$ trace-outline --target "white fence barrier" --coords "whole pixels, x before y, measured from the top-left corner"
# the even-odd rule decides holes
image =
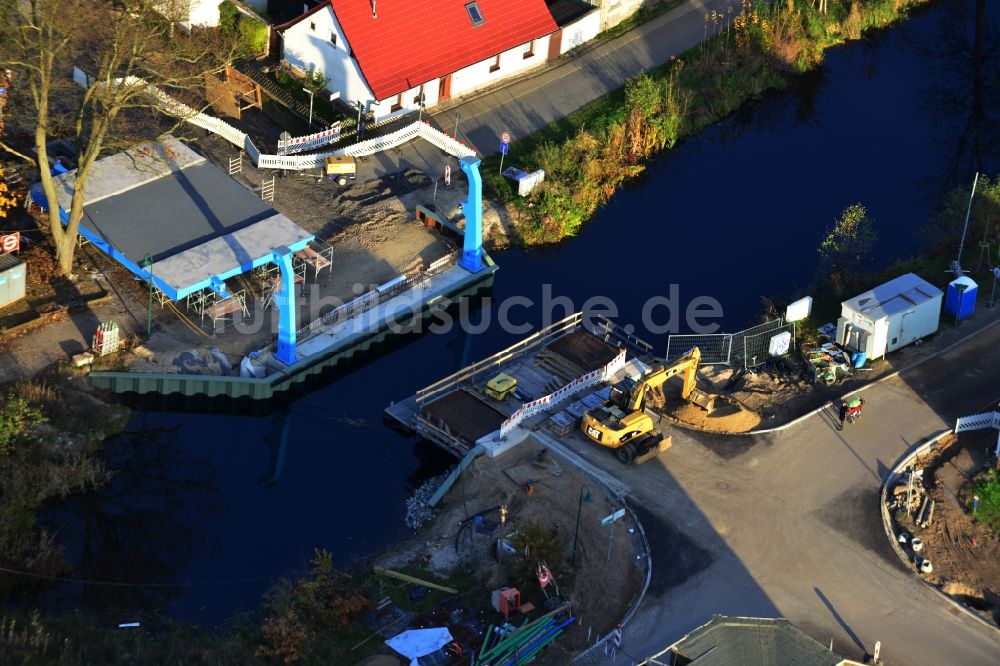
[[[958,418],[954,429],[955,434],[965,431],[995,428],[1000,428],[1000,412],[989,412]]]
[[[554,406],[580,389],[606,380],[625,366],[626,353],[623,348],[613,360],[603,367],[585,374],[550,394],[524,404],[506,420],[501,425],[499,432],[501,438],[505,437],[524,420]]]
[[[307,150],[336,141],[340,138],[342,125],[338,124],[326,130],[316,133],[299,137],[293,137],[286,141],[279,140],[277,150],[279,155],[283,155],[301,152]]]
[[[965,431],[978,430],[994,428],[1000,430],[1000,411],[996,411],[977,414],[965,417],[961,417],[956,420],[956,424],[954,430],[955,434]],[[998,467],[1000,467],[1000,433],[998,433],[998,439],[995,454],[998,460]]]
[[[360,156],[371,155],[391,148],[418,137],[422,138],[456,157],[474,156],[476,152],[472,148],[425,123],[414,122],[391,133],[354,144],[334,151],[304,156],[274,155],[261,154],[248,135],[222,120],[203,113],[173,98],[163,91],[137,77],[125,77],[114,82],[131,86],[146,86],[148,93],[158,101],[161,109],[166,113],[218,135],[247,152],[252,162],[259,168],[298,170],[320,168],[326,156]],[[335,141],[340,136],[340,126],[319,133],[291,139],[287,144],[279,141],[279,152],[292,152],[290,147],[295,141],[297,150],[304,150]],[[79,68],[73,67],[73,81],[86,88],[93,84],[93,80]]]
[[[420,124],[419,131],[420,137],[445,151],[451,155],[458,157],[474,156],[476,152],[474,149],[438,130],[426,122]]]

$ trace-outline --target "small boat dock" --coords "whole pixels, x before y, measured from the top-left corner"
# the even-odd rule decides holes
[[[420,435],[461,458],[478,444],[486,445],[493,456],[511,446],[506,435],[516,427],[533,431],[546,423],[556,432],[572,430],[584,411],[606,400],[608,389],[597,386],[624,368],[628,358],[651,354],[650,345],[626,333],[604,317],[587,318],[581,313],[576,313],[535,333],[514,345],[463,369],[422,389],[412,396],[387,408],[384,413],[388,420]],[[501,374],[516,380],[516,388],[498,397],[496,391],[489,391],[489,384]]]

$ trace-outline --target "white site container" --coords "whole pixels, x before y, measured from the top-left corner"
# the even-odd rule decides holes
[[[915,274],[909,273],[878,286],[873,289],[842,303],[842,314],[837,323],[837,342],[850,350],[864,352],[869,359],[875,359],[936,332],[939,324],[943,292]]]

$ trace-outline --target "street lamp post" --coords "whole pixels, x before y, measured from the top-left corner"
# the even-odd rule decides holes
[[[308,123],[310,128],[312,128],[313,106],[314,96],[315,92],[307,88],[302,88],[303,91],[310,95],[310,99],[309,116]]]
[[[591,503],[593,500],[591,493],[586,485],[581,485],[576,522],[571,559],[571,566],[575,566],[575,560],[577,552],[577,548],[579,531],[581,518],[582,506],[583,503]],[[586,490],[586,494],[584,494],[584,490]]]

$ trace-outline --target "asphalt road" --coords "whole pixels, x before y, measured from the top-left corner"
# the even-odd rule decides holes
[[[696,0],[684,4],[616,38],[584,46],[581,53],[566,57],[498,88],[439,106],[432,115],[442,128],[453,128],[458,113],[459,133],[484,156],[499,152],[499,135],[505,130],[510,131],[515,142],[511,149],[511,158],[516,160],[516,140],[558,119],[565,117],[587,103],[622,86],[627,79],[664,63],[701,42],[705,36],[705,14],[740,5],[736,0]]]
[[[880,481],[909,448],[951,427],[957,416],[979,412],[1000,400],[1000,328],[998,324],[957,349],[866,390],[866,411],[858,423],[840,432],[831,408],[774,435],[751,437],[713,437],[669,428],[675,445],[658,459],[636,468],[621,466],[611,455],[579,439],[571,449],[627,486],[651,542],[653,573],[649,594],[625,632],[624,650],[634,658],[652,655],[710,619],[712,614],[784,616],[825,645],[832,639],[836,652],[859,660],[881,640],[883,660],[890,664],[993,664],[1000,653],[1000,633],[961,613],[902,566],[883,533],[879,510]]]
[[[705,36],[704,14],[740,5],[737,0],[692,0],[614,39],[592,42],[578,51],[491,89],[477,92],[437,106],[429,116],[448,133],[454,133],[457,114],[459,138],[477,149],[481,156],[499,152],[499,136],[505,130],[510,131],[513,138],[508,164],[517,164],[517,138],[522,137],[572,113],[585,104],[624,85],[627,79],[664,63],[701,42]],[[359,167],[359,175],[364,179],[382,177],[410,168],[416,168],[435,178],[442,177],[444,166],[450,164],[458,177],[456,160],[424,141],[417,140],[395,149],[364,158]]]

